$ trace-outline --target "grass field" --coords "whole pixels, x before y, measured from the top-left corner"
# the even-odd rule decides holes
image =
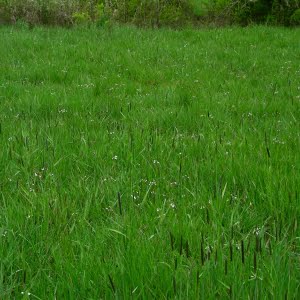
[[[300,30],[259,27],[173,31],[169,30],[152,31],[129,28],[93,29],[60,29],[1,27],[0,33],[0,299],[204,299],[295,299],[299,297],[300,270],[299,247],[300,174]]]

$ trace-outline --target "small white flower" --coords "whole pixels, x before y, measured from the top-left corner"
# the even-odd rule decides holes
[[[253,232],[255,235],[259,235],[259,234],[261,230],[261,228],[257,227],[253,230]]]

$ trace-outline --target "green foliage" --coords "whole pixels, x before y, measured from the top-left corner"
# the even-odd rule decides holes
[[[186,0],[132,0],[116,1],[110,1],[109,9],[114,13],[111,14],[114,19],[123,22],[129,22],[137,25],[144,26],[150,26],[157,27],[166,25],[167,26],[181,26],[187,24],[195,18],[190,1]]]
[[[98,26],[102,26],[106,25],[110,23],[110,19],[108,13],[106,12],[104,3],[98,3],[96,6],[96,22]]]
[[[250,23],[267,23],[275,25],[289,25],[290,18],[294,10],[300,6],[300,0],[251,0],[236,1],[232,0],[233,5],[231,10],[233,18],[237,23],[241,23],[246,25]]]
[[[300,9],[296,9],[298,10],[295,10],[293,14],[291,15],[290,20],[291,25],[297,26],[300,25]]]
[[[87,23],[93,21],[99,21],[103,16],[104,0],[90,0],[86,1],[82,0],[26,0],[22,1],[16,0],[0,0],[0,18],[5,22],[17,22],[19,19],[31,24],[51,24],[68,25],[82,23]]]
[[[272,19],[273,20],[273,24],[290,25],[290,19],[294,11],[298,8],[300,8],[300,0],[273,0],[272,3],[272,7],[271,11],[269,15]]]
[[[203,1],[199,1],[200,5],[202,6],[204,10],[210,14],[216,14],[220,12],[225,9],[228,6],[232,3],[231,2],[230,0],[205,0]]]
[[[22,20],[31,24],[58,24],[65,25],[71,22],[72,13],[74,12],[76,5],[75,1],[68,1],[46,0],[25,0],[21,1],[17,0],[2,0],[2,12],[10,16],[10,20],[9,21],[14,23],[18,21],[18,20]]]
[[[180,27],[190,24],[207,23],[214,22],[218,24],[231,23],[235,22],[239,24],[262,23],[290,25],[291,17],[295,10],[300,7],[300,0],[190,0],[59,0],[0,0],[0,23],[14,23],[19,20],[32,24],[57,24],[62,25],[83,24],[95,22],[99,25],[103,25],[109,20],[124,23],[129,23],[141,26],[156,27],[165,26]]]
[[[91,21],[90,15],[88,13],[84,12],[77,12],[73,13],[72,17],[75,23],[78,24],[85,24]]]
[[[264,22],[269,13],[271,9],[272,4],[271,6],[270,0],[255,0],[253,1],[245,0],[234,2],[234,0],[232,1],[234,4],[232,7],[233,11],[232,9],[234,20],[236,22],[245,25],[256,22],[260,23]]]

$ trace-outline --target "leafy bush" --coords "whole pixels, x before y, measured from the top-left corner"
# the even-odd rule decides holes
[[[21,0],[0,0],[0,23],[14,23],[18,21],[22,21],[31,24],[43,24],[64,25],[83,24],[94,22],[100,25],[104,24],[109,20],[125,23],[131,23],[140,26],[156,27],[165,26],[170,26],[175,27],[198,23],[215,23],[219,24],[232,23],[236,23],[246,25],[252,23],[265,23],[277,25],[281,24],[284,25],[297,24],[297,14],[295,11],[300,8],[300,0]]]
[[[102,15],[101,8],[103,12],[104,0],[30,0],[0,0],[0,20],[2,19],[4,23],[14,23],[20,20],[24,21],[30,24],[67,25],[71,25],[75,23],[79,23],[93,21],[97,21]]]
[[[85,12],[76,12],[74,13],[73,13],[72,17],[74,21],[74,23],[79,24],[83,24],[87,23],[91,21],[89,14]]]
[[[25,0],[21,1],[17,0],[2,0],[0,5],[2,13],[1,15],[9,15],[9,20],[6,17],[6,21],[14,23],[18,21],[18,20],[22,20],[31,24],[60,24],[64,25],[70,22],[71,20],[72,11],[76,9],[75,8],[74,3],[70,1],[42,0]]]
[[[300,9],[296,9],[298,10],[295,10],[293,14],[291,15],[290,20],[290,24],[295,26],[300,25]]]
[[[192,21],[196,17],[193,13],[191,2],[188,0],[127,0],[121,1],[115,0],[109,2],[109,9],[110,9],[112,18],[121,22],[129,22],[137,25],[144,26],[160,27],[161,26],[179,26],[184,25]]]
[[[275,25],[289,25],[291,15],[295,9],[299,7],[300,3],[300,0],[241,0],[243,1],[238,0],[236,1],[232,0],[233,14],[233,19],[238,22],[246,25],[250,23],[267,23]]]
[[[273,19],[275,24],[290,25],[290,20],[293,13],[296,9],[300,7],[300,0],[273,0],[272,3],[272,10],[270,15]]]

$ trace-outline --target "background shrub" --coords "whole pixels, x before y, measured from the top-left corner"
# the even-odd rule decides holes
[[[106,7],[108,7],[111,12],[111,17],[115,20],[126,23],[129,22],[141,26],[150,26],[154,27],[167,26],[180,26],[192,22],[195,17],[192,8],[191,2],[187,0],[117,0],[106,2]]]
[[[24,21],[30,24],[64,25],[71,25],[75,23],[81,22],[96,21],[100,16],[99,9],[104,7],[104,0],[21,0],[0,0],[0,18],[3,23],[14,23],[20,20]]]
[[[156,27],[165,26],[177,27],[192,24],[206,23],[225,24],[235,23],[245,25],[253,23],[266,23],[274,25],[293,25],[297,24],[297,11],[300,7],[300,0],[21,0],[0,0],[0,23],[13,23],[20,21],[30,24],[65,25],[70,25],[94,22],[102,25],[109,20],[124,23],[131,23],[140,26]]]
[[[300,9],[296,9],[298,10],[295,10],[293,14],[291,15],[290,20],[290,24],[292,25],[296,25],[294,26],[300,25]]]
[[[290,18],[293,13],[300,5],[300,0],[252,0],[238,1],[234,2],[233,0],[234,6],[233,4],[232,19],[241,24],[247,25],[251,23],[266,23],[274,25],[290,25]]]

